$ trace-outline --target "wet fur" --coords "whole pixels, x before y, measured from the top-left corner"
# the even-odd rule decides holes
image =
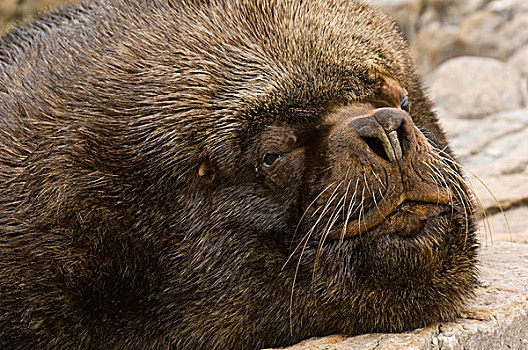
[[[445,158],[450,156],[446,141],[421,86],[404,43],[391,20],[379,12],[354,1],[310,1],[294,4],[284,1],[151,1],[97,0],[68,6],[7,33],[0,42],[0,343],[3,349],[133,348],[138,349],[247,349],[288,345],[308,337],[336,333],[351,335],[364,332],[401,331],[455,318],[476,284],[476,245],[473,226],[466,189],[454,204],[452,220],[438,218],[418,237],[403,238],[394,233],[378,236],[363,235],[343,242],[325,241],[314,283],[313,268],[321,236],[314,235],[301,256],[298,249],[288,265],[284,264],[314,222],[298,222],[316,193],[310,192],[325,166],[311,168],[299,161],[287,169],[279,185],[267,181],[255,169],[260,145],[268,141],[263,135],[270,125],[311,128],[338,106],[377,95],[381,83],[369,73],[374,65],[394,76],[409,94],[413,121]],[[318,155],[325,143],[309,141],[305,155]],[[310,140],[323,140],[323,130]],[[201,172],[213,174],[205,180]]]

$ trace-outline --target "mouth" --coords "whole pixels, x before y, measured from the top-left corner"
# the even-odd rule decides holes
[[[368,231],[372,231],[379,226],[389,227],[391,232],[396,232],[401,235],[406,236],[412,235],[420,230],[428,219],[442,215],[451,210],[451,192],[443,188],[437,190],[436,193],[430,192],[415,194],[410,193],[399,195],[395,200],[382,202],[364,214],[353,220],[348,222],[344,231],[340,230],[333,234],[329,234],[329,239],[345,239],[353,237]]]
[[[426,222],[430,219],[444,215],[452,211],[452,206],[447,204],[427,203],[405,201],[394,210],[394,211],[390,213],[378,227],[383,226],[389,227],[391,231],[405,237],[412,236],[418,232],[422,231]]]

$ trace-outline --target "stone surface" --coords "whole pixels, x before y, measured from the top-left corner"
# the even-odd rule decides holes
[[[528,213],[528,207],[519,207],[508,210],[503,213],[499,212],[495,214],[486,216],[480,223],[481,229],[480,239],[483,245],[491,245],[498,241],[528,244],[528,227],[527,223]]]
[[[398,26],[407,40],[411,40],[414,38],[421,10],[421,0],[365,0],[365,2],[380,8],[391,15],[395,20]]]
[[[528,245],[504,243],[496,243],[481,249],[481,276],[482,286],[477,290],[475,298],[464,314],[457,322],[437,324],[427,328],[399,334],[370,334],[347,338],[340,336],[334,336],[307,340],[291,347],[284,348],[290,350],[346,350],[353,349],[378,350],[382,349],[389,350],[403,349],[446,350],[467,349],[471,350],[492,349],[509,349],[528,350]]]
[[[502,59],[506,59],[521,47],[528,43],[528,13],[523,5],[513,1],[509,6],[503,2],[492,2],[485,9],[472,13],[461,21],[457,40],[458,42],[458,49],[461,55],[473,55],[491,57]]]
[[[513,14],[516,13],[520,13],[528,11],[528,2],[524,0],[491,0],[487,6],[489,9],[497,12]]]
[[[453,24],[460,23],[461,20],[469,14],[483,7],[487,0],[466,0],[462,1],[458,0],[422,0],[423,9],[420,20],[420,26],[434,22],[440,22],[446,24]]]
[[[422,74],[426,74],[442,63],[449,59],[460,55],[456,46],[458,28],[455,26],[443,25],[439,22],[432,22],[421,29],[416,35],[410,45],[411,50],[419,69]]]
[[[513,67],[517,68],[525,77],[528,76],[528,44],[520,49],[511,57],[510,58],[507,63]]]
[[[460,25],[457,37],[457,44],[462,55],[470,55],[492,57],[503,59],[512,53],[505,46],[501,36],[500,29],[504,24],[506,20],[503,16],[495,12],[487,10],[483,10],[471,14],[462,21]]]
[[[71,0],[0,0],[0,34],[9,29],[12,24],[32,16],[39,12],[65,2],[71,2]]]
[[[411,43],[416,58],[422,72],[429,72],[436,66],[451,58],[461,56],[477,56],[497,58],[504,61],[528,43],[528,2],[524,0],[470,0],[466,1],[450,0],[422,0],[421,12],[419,18],[414,39]],[[440,37],[444,37],[443,42]]]
[[[439,108],[443,108],[449,114],[457,117],[468,118],[481,118],[488,114],[506,110],[520,109],[524,104],[525,92],[526,87],[517,70],[496,59],[477,57],[459,57],[445,62],[432,72],[428,79],[432,96]]]
[[[485,209],[498,208],[499,204],[505,208],[527,201],[528,205],[528,109],[521,109],[489,115],[477,120],[470,120],[446,117],[441,119],[451,141],[451,145],[457,156],[458,161],[463,164],[467,171],[468,178],[472,183],[475,191]]]

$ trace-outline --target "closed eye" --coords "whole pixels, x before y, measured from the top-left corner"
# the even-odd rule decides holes
[[[408,96],[404,96],[401,101],[400,104],[400,108],[409,114],[410,114],[410,107],[408,99]]]
[[[283,158],[284,155],[281,153],[276,151],[273,151],[265,153],[262,159],[262,166],[266,168],[270,168]]]

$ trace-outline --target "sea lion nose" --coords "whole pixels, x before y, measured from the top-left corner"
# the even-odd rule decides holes
[[[379,109],[373,116],[359,118],[354,120],[348,124],[366,143],[370,149],[383,158],[394,163],[401,161],[403,156],[403,148],[401,142],[403,139],[405,131],[401,126],[404,124],[404,118],[397,109],[389,108]]]

